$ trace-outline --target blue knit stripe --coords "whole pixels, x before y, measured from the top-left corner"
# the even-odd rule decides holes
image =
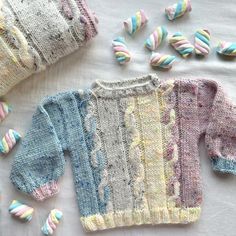
[[[215,157],[211,159],[212,165],[214,170],[217,171],[218,171],[226,173],[230,173],[236,175],[236,160],[232,160],[226,159],[222,157]]]
[[[95,214],[99,213],[99,209],[97,197],[96,189],[93,176],[93,172],[90,165],[89,157],[88,153],[89,153],[85,135],[84,136],[83,121],[83,117],[82,113],[86,111],[86,103],[83,98],[80,97],[80,94],[76,93],[74,94],[70,94],[64,99],[62,108],[63,106],[64,115],[66,115],[65,120],[66,120],[65,124],[68,135],[68,143],[71,162],[74,180],[75,189],[76,191],[78,204],[81,216],[86,216]]]
[[[85,134],[85,138],[87,145],[89,153],[90,159],[90,168],[92,169],[95,188],[98,189],[102,179],[101,174],[105,167],[106,163],[106,161],[104,153],[100,150],[98,150],[96,154],[97,166],[95,167],[94,168],[91,162],[91,153],[94,148],[95,148],[94,137],[94,133],[96,132],[97,126],[96,118],[92,117],[90,120],[90,125],[91,129],[90,132],[86,131]],[[104,199],[102,200],[100,199],[98,191],[97,192],[97,199],[98,203],[99,211],[102,214],[106,213],[107,205],[107,203],[109,199],[110,194],[110,190],[108,186],[107,185],[104,189]],[[84,119],[88,113],[87,110],[88,102],[91,98],[91,91],[87,90],[86,90],[84,95],[85,99],[83,105],[85,108],[83,116],[84,116]]]

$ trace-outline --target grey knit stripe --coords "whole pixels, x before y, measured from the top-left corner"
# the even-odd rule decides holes
[[[48,63],[51,64],[55,62],[60,58],[72,52],[78,48],[78,44],[70,32],[69,27],[65,20],[61,15],[55,5],[51,2],[47,0],[26,0],[22,1],[16,0],[8,0],[19,19],[19,20],[24,27],[26,32],[37,46],[41,52]]]
[[[11,6],[8,1],[9,0],[6,0],[4,3],[4,7],[5,11],[8,11],[8,17],[11,17],[14,23],[14,26],[20,30],[26,39],[29,45],[34,52],[36,71],[40,71],[45,69],[45,63],[46,61],[43,54],[42,54],[35,43],[27,36],[28,32],[26,32],[24,27],[18,19],[17,15],[16,14]],[[22,79],[24,79],[23,76]]]
[[[107,155],[107,159],[109,174],[109,180],[112,190],[112,195],[114,210],[116,211],[123,210],[132,209],[132,197],[131,190],[129,184],[130,179],[129,178],[127,163],[125,155],[124,146],[122,140],[122,136],[121,131],[119,125],[120,124],[119,117],[117,101],[115,100],[111,100],[99,99],[98,102],[98,106],[99,114],[101,122],[101,128],[103,133],[106,134],[103,138],[104,138],[105,148]]]
[[[66,21],[70,28],[70,32],[71,32],[73,36],[76,40],[78,44],[78,46],[82,46],[84,44],[85,36],[85,32],[84,25],[80,20],[81,13],[79,7],[78,9],[77,3],[73,0],[67,0],[69,4],[73,14],[73,19],[68,19],[61,11],[61,1],[55,0],[53,0],[54,3],[61,13]]]

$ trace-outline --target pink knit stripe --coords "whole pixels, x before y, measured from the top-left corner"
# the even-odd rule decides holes
[[[61,0],[61,8],[64,12],[66,16],[70,19],[74,18],[73,17],[73,14],[71,9],[69,5],[67,0]]]
[[[53,182],[47,183],[44,185],[34,190],[31,194],[36,200],[41,201],[42,201],[53,196],[59,192],[59,190],[58,185],[56,181],[51,181]]]
[[[85,29],[86,31],[86,41],[90,40],[92,38],[96,35],[98,31],[97,30],[97,25],[98,21],[96,17],[91,11],[88,7],[86,1],[84,0],[76,0],[77,5],[81,12],[84,17],[81,18],[86,21],[84,22],[87,24]],[[85,16],[85,20],[84,18]]]

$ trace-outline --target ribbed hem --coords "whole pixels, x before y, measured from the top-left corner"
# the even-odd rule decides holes
[[[113,212],[101,215],[101,214],[92,215],[87,217],[81,217],[80,219],[83,226],[86,231],[92,231],[103,230],[118,227],[137,225],[150,224],[185,224],[197,221],[199,219],[201,212],[201,207],[196,207],[194,208],[156,208],[151,211],[147,210],[139,211],[141,210],[131,211],[127,211]]]
[[[41,201],[42,201],[53,196],[59,192],[59,190],[58,185],[56,181],[52,181],[52,182],[46,184],[34,190],[31,194],[36,200]]]
[[[214,157],[216,158],[212,158],[211,160],[213,168],[213,170],[222,172],[226,173],[230,173],[236,175],[236,162],[235,160],[231,160],[218,157]]]

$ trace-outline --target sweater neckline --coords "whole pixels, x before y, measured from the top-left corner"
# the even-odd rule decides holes
[[[132,79],[118,80],[113,81],[101,80],[96,80],[92,85],[92,91],[96,96],[103,97],[118,97],[135,95],[142,94],[150,92],[154,90],[158,87],[160,83],[160,79],[158,78],[157,74],[149,74],[144,76],[143,76]]]

